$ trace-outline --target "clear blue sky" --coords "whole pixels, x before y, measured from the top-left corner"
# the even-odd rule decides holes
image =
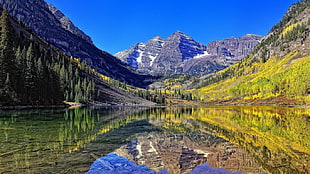
[[[181,31],[189,35],[199,42],[206,44],[211,41],[228,38],[232,36],[239,37],[249,33],[253,34],[266,35],[273,26],[280,21],[290,5],[299,0],[195,0],[92,0],[88,1],[82,0],[45,0],[49,3],[53,4],[72,20],[74,24],[90,36],[91,36],[96,46],[112,54],[128,48],[134,44],[140,42],[144,42],[153,37],[159,35],[166,38],[177,30]]]

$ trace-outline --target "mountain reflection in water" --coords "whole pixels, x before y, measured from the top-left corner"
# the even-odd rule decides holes
[[[111,153],[106,156],[98,159],[92,164],[91,169],[85,174],[96,174],[100,173],[109,174],[116,174],[114,173],[126,174],[170,174],[169,170],[164,169],[158,172],[152,171],[154,170],[149,169],[144,165],[137,165],[135,164],[131,161],[114,153]],[[212,174],[216,173],[225,174],[243,174],[240,172],[231,172],[224,169],[219,169],[211,167],[208,163],[205,163],[194,168],[189,174]]]
[[[310,163],[310,109],[280,107],[226,106],[217,106],[215,107],[198,107],[194,108],[168,107],[157,108],[135,107],[117,107],[101,109],[81,108],[70,110],[44,110],[0,111],[0,173],[86,173],[95,160],[112,152],[133,162],[137,165],[143,165],[155,172],[159,172],[165,169],[171,173],[189,173],[199,166],[205,166],[231,172],[254,173],[309,173]]]

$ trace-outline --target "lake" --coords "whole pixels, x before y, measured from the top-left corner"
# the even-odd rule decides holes
[[[206,166],[213,170],[222,170],[228,173],[234,172],[249,173],[310,173],[310,110],[301,108],[261,106],[210,106],[206,107],[122,107],[64,109],[44,110],[0,110],[0,173],[84,173],[88,171],[95,160],[112,153],[129,160],[138,165],[144,165],[149,169],[158,172],[164,169],[174,174],[183,173],[189,173],[194,170],[198,171],[197,166]]]

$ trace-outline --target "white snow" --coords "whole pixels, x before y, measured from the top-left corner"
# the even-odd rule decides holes
[[[165,44],[165,42],[162,42],[161,45],[162,48]]]
[[[139,57],[136,58],[138,59],[136,59],[138,63],[141,63],[142,62],[142,58],[143,54],[144,51],[143,51],[139,49],[139,50],[136,51],[139,52]]]
[[[150,65],[151,67],[154,61],[158,55],[157,53],[155,56],[150,55],[149,57],[151,60]]]
[[[202,58],[206,56],[211,55],[206,51],[205,50],[203,54],[199,54],[194,57],[193,58],[193,59],[197,59]]]
[[[139,43],[138,48],[136,51],[140,54],[139,55],[136,59],[137,62],[140,63],[142,62],[142,58],[145,48],[146,45],[143,43]]]

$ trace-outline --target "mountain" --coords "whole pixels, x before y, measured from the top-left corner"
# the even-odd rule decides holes
[[[310,104],[310,76],[309,72],[310,66],[310,0],[303,0],[292,5],[279,23],[274,26],[267,35],[254,49],[252,53],[240,62],[233,65],[221,71],[200,79],[201,83],[199,89],[193,90],[196,97],[207,102],[215,101],[219,102],[242,103],[258,103],[297,104]]]
[[[99,49],[93,44],[90,38],[80,30],[61,12],[53,6],[48,4],[43,0],[0,0],[1,7],[5,7],[16,20],[20,21],[26,25],[26,27],[32,30],[39,36],[66,54],[66,55],[75,57],[87,62],[87,64],[98,71],[98,72],[110,77],[127,83],[135,86],[144,87],[149,83],[147,79],[152,77],[137,74],[130,70],[129,67],[110,54]]]
[[[135,69],[137,69],[141,72],[143,72],[147,73],[151,71],[151,67],[153,63],[155,58],[158,57],[159,54],[164,44],[164,40],[160,36],[156,36],[150,40],[145,43],[138,43],[127,50],[122,51],[115,54],[116,58],[117,57],[124,62],[129,64],[129,65]]]
[[[166,39],[162,49],[158,56],[154,61],[154,63],[152,66],[152,73],[159,74],[163,73],[164,74],[182,73],[183,70],[179,68],[180,64],[185,61],[192,58],[197,55],[202,54],[205,52],[206,48],[204,45],[195,41],[189,36],[181,32],[177,31],[178,32],[174,33]]]
[[[139,71],[139,72],[153,74],[189,74],[195,76],[207,74],[221,70],[239,61],[248,55],[263,37],[261,36],[249,34],[239,38],[235,38],[233,37],[222,41],[220,40],[211,42],[206,46],[196,41],[192,38],[184,33],[177,31],[170,36],[165,40],[158,36],[155,37],[145,43],[139,43],[128,49],[115,54],[119,59],[128,64]]]
[[[243,59],[244,58],[253,51],[254,47],[264,38],[261,36],[252,34],[248,34],[238,38],[232,37],[227,39],[214,41],[210,42],[207,46],[207,52],[212,55],[216,55],[223,58],[227,57],[227,64],[231,65]]]
[[[10,16],[6,10],[0,9],[1,16],[0,19],[0,101],[0,107],[7,106],[24,105],[29,106],[60,105],[64,103],[63,101],[88,104],[92,103],[109,104],[141,104],[145,105],[153,103],[128,92],[130,87],[117,81],[104,76],[98,73],[93,69],[84,63],[80,62],[79,59],[73,58],[66,55],[27,29],[21,24]]]

